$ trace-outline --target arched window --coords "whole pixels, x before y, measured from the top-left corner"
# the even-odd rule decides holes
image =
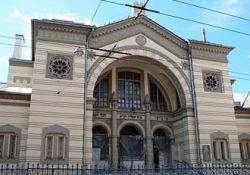
[[[94,90],[94,97],[96,100],[94,104],[94,106],[101,107],[106,107],[108,106],[108,102],[109,86],[109,79],[110,78],[106,77],[104,78],[100,81],[98,83],[95,87]]]
[[[221,132],[216,132],[211,134],[212,143],[213,153],[213,157],[214,161],[218,162],[222,162],[229,161],[230,159],[230,154],[229,145],[228,141],[229,139],[228,135]]]
[[[118,107],[121,108],[126,108],[137,109],[141,108],[141,78],[139,73],[132,72],[126,71],[127,72],[122,71],[124,72],[118,72]]]
[[[44,163],[64,163],[67,161],[68,157],[69,137],[69,130],[61,126],[55,125],[49,127],[43,128],[42,152],[42,156],[41,158]]]
[[[166,102],[162,92],[161,91],[156,84],[151,81],[150,84],[150,94],[151,106],[151,110],[156,111],[166,111],[167,109]]]

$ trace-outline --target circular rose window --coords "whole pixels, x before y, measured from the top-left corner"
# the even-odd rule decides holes
[[[218,76],[217,78],[216,74],[212,73],[207,73],[205,76],[204,81],[205,87],[209,90],[217,90],[219,86],[220,86]]]
[[[71,72],[71,63],[68,58],[66,58],[62,56],[55,56],[57,57],[53,57],[49,62],[48,66],[48,70],[50,74],[57,78],[62,78],[70,76]]]

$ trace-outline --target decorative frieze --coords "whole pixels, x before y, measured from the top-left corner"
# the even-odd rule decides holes
[[[64,43],[68,43],[81,44],[81,45],[85,43],[82,42],[85,41],[86,37],[85,35],[78,34],[74,33],[70,33],[66,32],[56,31],[43,30],[39,29],[37,33],[37,37],[42,40],[57,41],[57,42],[59,41]]]
[[[99,112],[100,113],[95,113],[94,111],[93,118],[111,118],[111,114]]]
[[[169,121],[169,116],[163,115],[153,115],[155,116],[151,116],[151,120],[164,121]]]
[[[118,114],[118,119],[123,119],[138,120],[145,120],[145,116],[144,115],[134,114]]]

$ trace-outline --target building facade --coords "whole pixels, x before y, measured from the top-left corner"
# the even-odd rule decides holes
[[[134,17],[99,27],[85,25],[68,21],[50,20],[32,20],[32,60],[19,60],[20,51],[19,44],[9,62],[9,71],[7,89],[0,92],[0,162],[5,163],[29,162],[65,164],[69,163],[98,164],[110,165],[114,167],[136,165],[146,165],[150,166],[167,165],[179,163],[250,163],[250,108],[234,108],[231,81],[229,77],[227,56],[233,48],[207,42],[192,40],[185,40],[164,28],[145,16],[139,16],[135,21]],[[12,88],[18,88],[18,92],[8,91]],[[18,36],[18,40],[22,40],[22,36]],[[33,90],[28,92],[22,89]]]

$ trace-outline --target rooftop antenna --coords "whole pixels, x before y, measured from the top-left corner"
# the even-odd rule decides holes
[[[207,42],[206,37],[206,31],[204,27],[202,31],[203,37],[204,42]]]

